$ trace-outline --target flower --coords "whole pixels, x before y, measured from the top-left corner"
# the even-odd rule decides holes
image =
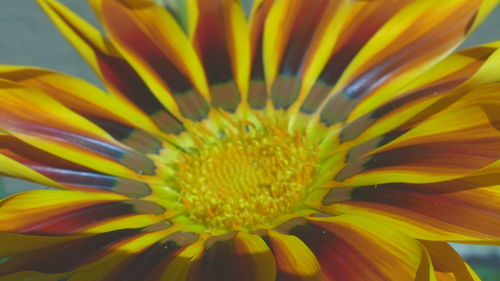
[[[0,66],[0,173],[55,187],[16,194],[0,202],[0,279],[4,281],[31,280],[112,281],[167,281],[232,280],[255,281],[480,280],[447,242],[500,245],[500,43],[496,42],[450,54],[496,5],[497,0],[419,0],[256,0],[252,1],[222,0],[157,1],[145,0],[89,0],[106,32],[106,36],[55,0],[37,0],[49,17],[101,78],[108,92],[74,77],[44,69],[21,66]]]

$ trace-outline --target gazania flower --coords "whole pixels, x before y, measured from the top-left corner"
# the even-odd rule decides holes
[[[44,69],[20,66],[0,66],[0,173],[58,188],[51,190],[37,190],[13,195],[0,202],[0,280],[141,281],[242,281],[372,281],[480,280],[446,242],[500,245],[500,54],[498,41],[449,55],[494,7],[497,0],[334,0],[202,0],[196,1],[94,0],[90,2],[104,28],[106,36],[54,0],[38,0],[44,10],[105,83],[106,92],[74,77]]]

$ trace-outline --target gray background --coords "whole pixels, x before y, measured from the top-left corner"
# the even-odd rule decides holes
[[[82,78],[95,84],[100,84],[96,78],[84,62],[57,31],[38,6],[34,0],[0,0],[0,64],[32,65],[49,68],[65,72]],[[497,8],[493,14],[472,34],[462,47],[476,45],[493,41],[500,40],[500,8]],[[83,17],[95,23],[96,21],[89,8],[84,0],[63,0],[63,2]],[[457,248],[463,253],[487,253],[492,249],[482,246],[457,245]],[[9,179],[4,179],[8,192],[20,191],[27,187],[26,183]]]
[[[0,64],[31,65],[49,68],[65,72],[85,79],[94,83],[98,83],[97,79],[84,62],[60,34],[38,5],[35,0],[0,0]],[[64,0],[61,1],[80,15],[94,23],[97,23],[93,15],[85,0]]]

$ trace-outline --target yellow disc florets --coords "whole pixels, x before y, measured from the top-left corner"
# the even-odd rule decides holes
[[[232,230],[251,229],[256,226],[270,223],[279,216],[292,212],[299,206],[309,188],[316,171],[316,154],[313,147],[305,139],[301,134],[292,134],[280,126],[276,125],[268,125],[263,127],[241,130],[229,136],[212,141],[198,148],[193,152],[184,154],[177,166],[178,170],[176,181],[181,193],[180,198],[190,216],[195,220],[212,229],[228,229]]]

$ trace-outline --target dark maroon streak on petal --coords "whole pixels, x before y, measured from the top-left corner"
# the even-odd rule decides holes
[[[99,140],[67,131],[62,130],[41,125],[27,124],[23,124],[19,123],[18,125],[12,124],[18,128],[23,128],[30,131],[31,133],[45,138],[57,140],[66,143],[84,148],[100,154],[112,159],[116,160],[134,171],[145,174],[154,174],[156,167],[152,160],[145,155],[136,151],[116,146],[112,144]]]
[[[29,167],[61,184],[83,190],[88,189],[98,189],[111,191],[134,198],[139,198],[151,194],[151,188],[145,183],[127,179],[119,178],[99,173],[66,169],[48,167],[44,166],[26,165]]]
[[[219,84],[229,82],[233,77],[231,67],[231,61],[224,36],[224,20],[220,12],[221,8],[220,3],[216,1],[212,1],[210,4],[202,5],[199,10],[200,14],[196,35],[196,41],[205,67],[208,80],[212,84]]]
[[[472,171],[492,163],[500,157],[500,138],[490,138],[492,139],[469,140],[461,140],[442,142],[435,142],[398,148],[367,157],[363,157],[349,160],[348,165],[341,170],[336,176],[336,180],[342,181],[354,175],[364,171],[377,169],[381,168],[402,166],[413,167],[419,167],[428,169],[439,168],[447,168],[456,169],[464,171]]]
[[[300,79],[296,78],[299,74],[303,59],[307,51],[314,33],[330,1],[320,0],[314,1],[304,1],[298,16],[294,23],[291,33],[292,35],[286,47],[278,76],[274,82],[271,91],[271,96],[274,106],[279,109],[287,109],[296,99],[300,89]]]
[[[351,163],[360,159],[364,157],[364,155],[388,143],[407,132],[407,130],[403,130],[399,131],[396,130],[376,138],[370,140],[353,147],[348,151],[347,156],[344,163]]]
[[[157,77],[163,81],[165,85],[171,90],[173,97],[176,101],[183,116],[198,121],[206,118],[209,109],[206,100],[195,90],[193,86],[186,76],[166,57],[160,47],[151,40],[123,10],[125,7],[119,7],[114,5],[123,5],[118,3],[104,2],[102,11],[104,15],[105,21],[111,32],[115,34],[128,50],[131,51],[149,66]]]
[[[248,97],[248,104],[254,109],[260,110],[264,109],[268,97],[267,88],[265,82],[263,60],[263,31],[265,20],[273,1],[263,1],[256,10],[254,16],[254,22],[251,28],[253,31],[251,39],[252,49],[252,63],[249,88]]]
[[[319,77],[318,81],[313,87],[310,94],[306,99],[301,107],[301,111],[308,114],[314,113],[318,106],[326,97],[330,91],[332,86],[336,83],[344,71],[364,45],[396,11],[397,6],[389,5],[389,7],[385,7],[384,12],[378,13],[376,18],[374,18],[369,21],[360,23],[355,30],[353,30],[345,40],[345,43],[336,50],[329,60]],[[378,5],[374,0],[374,6]]]
[[[104,53],[98,48],[67,19],[55,9],[53,11],[76,33],[93,50],[96,55],[101,72],[106,82],[110,83],[129,99],[145,113],[151,116],[156,125],[164,132],[176,134],[184,130],[181,123],[167,111],[154,95],[132,67],[124,59],[111,56]]]
[[[32,146],[12,136],[0,136],[0,148],[2,149],[2,153],[26,165],[51,167],[65,169],[94,172],[88,168],[84,167],[61,158]]]
[[[128,179],[118,178],[100,173],[79,165],[60,158],[31,146],[11,136],[0,137],[0,148],[3,154],[63,185],[78,189],[80,188],[87,189],[91,188],[96,189],[108,190],[128,196],[136,198],[145,196],[151,193],[149,186],[144,183]]]
[[[70,271],[96,260],[113,250],[112,247],[127,239],[141,234],[141,229],[123,229],[96,235],[58,244],[58,245],[31,252],[17,256],[7,262],[0,265],[0,274],[7,274],[15,272],[32,270],[47,274],[56,273],[61,273]]]
[[[500,225],[497,223],[500,219],[500,214],[494,209],[479,205],[474,204],[474,201],[469,201],[465,195],[463,198],[452,197],[456,186],[456,191],[460,191],[460,182],[441,183],[448,187],[448,192],[438,193],[433,193],[434,188],[443,191],[443,187],[432,187],[432,185],[394,184],[380,185],[376,187],[364,187],[353,190],[351,194],[351,201],[355,206],[359,203],[364,206],[382,210],[392,210],[392,208],[403,210],[407,212],[411,212],[418,216],[425,216],[465,228],[494,236],[500,231]]]
[[[103,203],[78,209],[52,216],[36,222],[29,226],[26,226],[16,231],[19,233],[35,235],[67,235],[72,233],[76,233],[80,230],[104,221],[129,215],[140,214],[159,214],[165,211],[164,209],[152,202],[139,200],[126,201]]]
[[[363,256],[364,255],[356,250],[340,237],[325,229],[312,223],[308,223],[296,227],[290,230],[289,234],[294,235],[303,241],[316,256],[327,281],[385,281],[386,279],[379,273],[375,269]]]
[[[160,280],[162,274],[168,264],[172,258],[176,257],[181,249],[195,242],[198,238],[197,234],[185,232],[176,232],[160,240],[133,257],[117,269],[114,273],[109,276],[109,280],[132,281],[142,280],[147,281],[155,281]]]
[[[100,53],[97,50],[95,51],[98,55],[99,66],[104,79],[115,87],[129,99],[145,113],[151,116],[152,120],[159,128],[161,130],[167,133],[177,134],[185,130],[182,125],[183,124],[164,108],[164,107],[158,100],[144,82],[130,65],[122,59],[110,56]]]
[[[252,68],[251,78],[249,86],[248,101],[249,105],[254,109],[260,110],[264,109],[268,97],[266,83],[265,85],[264,77],[262,57],[262,49],[260,48],[255,58],[253,63]]]
[[[212,102],[214,107],[220,107],[229,112],[234,112],[241,100],[240,93],[234,83],[230,55],[224,35],[226,28],[228,24],[222,12],[221,1],[199,1],[199,16],[195,38],[195,45],[203,63],[209,84],[213,86],[211,87],[212,95]],[[220,85],[225,85],[226,90],[220,90]]]
[[[180,248],[174,241],[167,241],[165,242],[158,242],[148,248],[135,257],[127,266],[123,268],[122,274],[114,280],[130,281],[143,280],[147,280],[146,278],[152,274],[155,269],[162,269],[162,265],[166,265],[169,260],[174,256]]]
[[[114,138],[139,152],[143,153],[147,153],[158,154],[162,148],[162,144],[158,137],[152,135],[141,129],[136,128],[132,128],[128,126],[109,120],[101,118],[95,117],[86,117],[107,132]]]
[[[158,127],[165,132],[175,134],[179,133],[184,130],[181,125],[170,113],[166,112],[162,105],[156,99],[144,83],[140,79],[131,67],[121,59],[104,55],[96,48],[92,46],[95,53],[101,66],[101,70],[104,76],[109,71],[109,77],[105,77],[107,82],[111,83],[122,93],[144,112],[150,116]],[[26,79],[35,79],[41,76],[47,75],[47,71],[32,69],[27,70],[17,70],[1,73],[0,77],[15,82],[21,82]],[[89,119],[98,119],[105,120],[100,117],[94,116],[94,112],[85,112],[77,107],[65,103],[64,105],[81,115]],[[102,63],[103,60],[109,60],[107,65]],[[120,72],[126,72],[127,67],[129,70],[128,75]],[[116,125],[127,126],[115,122]],[[110,67],[114,63],[118,66]],[[116,70],[108,69],[111,67]],[[115,82],[111,81],[116,78]],[[135,79],[132,78],[135,74]],[[91,42],[86,43],[91,44]]]
[[[205,242],[205,250],[200,258],[191,269],[188,280],[195,281],[258,281],[257,272],[255,261],[261,258],[269,260],[265,253],[254,253],[250,254],[238,253],[236,249],[234,233],[209,238]]]
[[[392,101],[384,105],[346,125],[341,132],[340,137],[342,142],[354,140],[365,130],[379,119],[397,110],[403,106],[422,98],[441,93],[451,90],[466,81],[468,77],[446,81],[420,89],[414,91]]]
[[[380,63],[376,66],[362,74],[353,81],[339,93],[331,97],[324,108],[321,113],[321,121],[328,126],[330,126],[338,122],[345,121],[348,115],[360,100],[365,96],[371,93],[375,89],[390,79],[393,74],[411,63],[429,54],[437,48],[439,48],[438,44],[450,41],[450,34],[458,33],[465,35],[468,31],[467,18],[464,18],[454,26],[445,30],[437,30],[425,36],[418,38]],[[423,50],[433,50],[431,51],[421,51]],[[337,106],[340,103],[342,107]]]
[[[206,245],[207,249],[205,251],[201,260],[200,271],[201,280],[210,281],[226,281],[235,280],[239,274],[235,271],[238,269],[235,265],[236,259],[234,241],[232,237],[226,240],[222,239],[212,238],[215,242],[207,241]]]

